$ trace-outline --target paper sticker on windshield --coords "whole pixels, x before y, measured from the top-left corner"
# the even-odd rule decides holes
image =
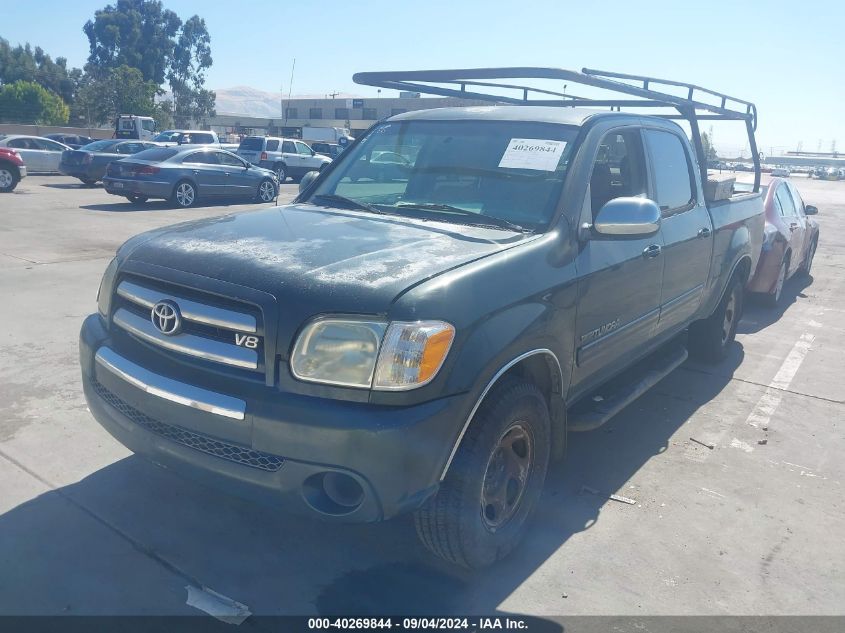
[[[544,171],[555,171],[566,145],[565,141],[533,139],[511,139],[508,146],[503,155],[498,166],[504,168],[537,170]]]

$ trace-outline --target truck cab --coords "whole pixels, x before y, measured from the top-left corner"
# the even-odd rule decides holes
[[[152,117],[123,114],[117,117],[115,124],[115,138],[125,139],[152,140],[156,133],[157,124]]]

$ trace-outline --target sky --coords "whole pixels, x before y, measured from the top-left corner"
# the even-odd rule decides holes
[[[365,97],[376,96],[376,89],[352,83],[352,74],[361,71],[514,66],[549,66],[578,70],[589,67],[689,82],[754,102],[759,110],[758,146],[765,155],[798,149],[830,151],[832,142],[845,151],[845,117],[841,116],[845,92],[842,44],[845,4],[842,0],[786,1],[779,0],[629,1],[573,2],[569,0],[504,1],[498,0],[338,1],[289,3],[281,0],[202,1],[164,0],[163,4],[184,19],[196,13],[205,19],[211,36],[214,63],[206,78],[209,89],[248,86],[269,92],[288,91],[292,64],[296,58],[292,94],[349,93]],[[81,28],[107,0],[42,0],[14,3],[14,10],[4,12],[0,35],[11,42],[39,45],[53,57],[66,56],[71,67],[85,64],[89,44]],[[716,123],[712,128],[715,144],[722,155],[749,154],[740,124]]]

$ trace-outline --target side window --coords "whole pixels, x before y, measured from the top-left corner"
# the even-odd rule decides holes
[[[245,164],[244,162],[234,156],[221,152],[215,152],[218,161],[221,165],[244,168]]]
[[[266,143],[266,151],[274,151],[272,152],[278,151],[279,141],[277,140],[268,140]]]
[[[44,140],[40,140],[41,144],[44,145],[42,149],[46,149],[48,151],[57,152],[61,152],[65,151],[65,147],[60,144],[50,140],[42,139]]]
[[[639,129],[631,129],[608,133],[602,140],[592,172],[590,183],[591,204],[594,218],[601,207],[610,200],[620,197],[637,196],[646,194],[645,160]]]
[[[672,133],[658,130],[645,130],[645,136],[651,159],[656,196],[656,201],[661,210],[670,212],[688,205],[694,200],[694,194],[692,188],[691,163],[684,147],[679,137]]]
[[[142,128],[147,131],[152,132],[154,131],[155,127],[155,125],[154,121],[148,120],[143,120],[142,123]]]
[[[184,158],[182,162],[184,163],[197,164],[218,164],[217,158],[213,152],[197,152]]]
[[[776,198],[779,203],[780,212],[783,217],[793,217],[797,216],[796,208],[791,196],[787,189],[786,185],[780,185],[775,193]]]
[[[296,153],[296,149],[294,143],[291,141],[283,141],[282,146],[282,152],[287,153]]]
[[[8,147],[20,149],[37,149],[31,146],[28,139],[24,138],[17,138],[15,139],[11,139],[7,144]]]
[[[793,202],[798,213],[797,214],[801,217],[805,217],[804,207],[804,203],[799,193],[795,187],[792,183],[787,183]]]
[[[305,143],[297,142],[296,144],[297,152],[298,154],[310,156],[312,155],[312,151]]]
[[[117,146],[117,153],[122,154],[127,154],[131,155],[143,150],[144,148],[143,144],[135,142],[130,142],[128,143],[122,143]]]

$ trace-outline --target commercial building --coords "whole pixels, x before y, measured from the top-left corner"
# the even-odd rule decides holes
[[[284,112],[281,117],[272,119],[233,114],[221,113],[209,120],[210,128],[220,134],[233,136],[250,135],[276,135],[294,138],[302,138],[302,127],[346,128],[354,136],[361,134],[377,121],[408,111],[433,108],[480,105],[490,105],[489,103],[475,100],[448,98],[422,98],[416,93],[404,93],[398,98],[302,99],[284,100]]]

